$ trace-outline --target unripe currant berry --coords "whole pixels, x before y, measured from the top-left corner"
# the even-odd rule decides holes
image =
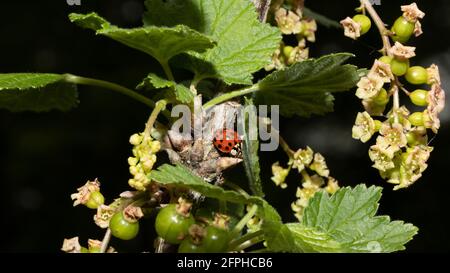
[[[414,112],[416,113],[412,113],[408,118],[409,122],[414,126],[423,126],[424,124],[423,117],[423,113],[421,112]]]
[[[386,90],[383,87],[378,94],[373,100],[375,104],[382,106],[386,105],[389,101],[389,97]]]
[[[118,211],[120,212],[115,213],[110,220],[109,225],[110,230],[111,228],[111,234],[115,237],[124,240],[130,240],[136,237],[139,231],[139,224],[136,220],[136,222],[131,222],[125,219],[122,211]]]
[[[369,17],[365,15],[361,14],[358,14],[353,17],[353,21],[357,22],[361,27],[360,34],[362,35],[366,33],[370,30],[371,26],[371,21]]]
[[[422,89],[418,89],[410,93],[409,97],[413,104],[424,107],[428,105],[427,96],[428,98],[428,91]]]
[[[188,235],[188,231],[191,225],[195,224],[194,218],[191,214],[183,215],[178,212],[176,204],[170,204],[160,210],[156,218],[155,223],[155,228],[158,235],[167,242],[173,244],[178,244]]]
[[[392,57],[388,56],[383,56],[379,58],[379,62],[380,61],[382,62],[390,65],[393,59]]]
[[[409,83],[418,85],[427,83],[428,79],[428,74],[427,70],[423,67],[419,66],[414,66],[409,68],[405,76],[406,79]]]
[[[283,54],[286,59],[289,59],[292,52],[294,48],[291,46],[284,46],[283,49]]]
[[[402,76],[406,74],[408,70],[409,66],[409,60],[401,60],[394,58],[393,60],[392,58],[391,67],[392,73],[397,76]]]
[[[401,15],[394,23],[391,29],[392,33],[393,31],[395,35],[393,38],[394,41],[397,41],[402,43],[407,42],[413,33],[415,28],[415,24],[410,22],[405,18]]]
[[[100,205],[104,204],[105,198],[104,200],[104,196],[99,192],[101,191],[94,191],[89,194],[89,198],[86,204],[85,203],[86,207],[87,207],[91,209],[97,209]]]
[[[202,245],[198,245],[192,242],[192,240],[190,237],[186,237],[181,243],[178,248],[178,253],[205,253],[204,247]]]

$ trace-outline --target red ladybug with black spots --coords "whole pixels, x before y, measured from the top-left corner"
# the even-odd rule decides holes
[[[239,136],[237,132],[231,129],[229,129],[223,128],[225,129],[218,130],[215,134],[213,141],[214,146],[221,152],[225,154],[230,154],[233,156],[238,156],[240,153],[240,144],[242,141]]]

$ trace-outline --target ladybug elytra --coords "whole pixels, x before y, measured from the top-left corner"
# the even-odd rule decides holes
[[[224,128],[225,129],[219,130],[217,131],[213,140],[213,143],[216,148],[220,151],[224,153],[233,155],[234,156],[238,155],[239,151],[239,145],[242,141],[239,137],[238,133],[232,129],[228,129]]]

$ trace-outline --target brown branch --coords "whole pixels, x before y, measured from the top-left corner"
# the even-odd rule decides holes
[[[268,12],[271,4],[271,0],[251,0],[254,4],[255,5],[259,15],[259,19],[261,22],[265,22],[266,21]]]

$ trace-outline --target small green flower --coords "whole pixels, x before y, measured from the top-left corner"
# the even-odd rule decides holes
[[[373,167],[379,170],[384,172],[395,167],[395,165],[392,159],[392,155],[386,152],[386,149],[384,149],[377,145],[374,145],[370,147],[369,152],[369,156],[370,158],[374,163]]]
[[[303,171],[306,167],[310,165],[313,159],[314,152],[313,151],[310,147],[305,148],[307,149],[300,149],[295,152],[293,158],[292,164],[293,168],[298,169],[298,173],[299,172]]]
[[[362,112],[364,113],[358,113],[356,119],[355,124],[352,129],[352,136],[354,139],[358,139],[362,142],[364,143],[368,141],[376,131],[375,128],[375,122],[367,112]]]
[[[320,153],[316,153],[314,156],[314,160],[312,164],[310,165],[310,169],[314,171],[318,174],[323,177],[328,177],[330,173],[330,172],[327,166],[325,159]]]
[[[288,186],[287,185],[285,182],[285,180],[290,170],[289,168],[286,169],[280,166],[278,162],[277,162],[272,165],[272,173],[273,175],[271,179],[276,185],[282,187],[280,188],[284,189]]]
[[[403,126],[397,123],[392,125],[385,123],[383,123],[379,131],[381,135],[377,139],[377,146],[392,158],[396,152],[407,145],[407,139],[405,134],[403,130]]]

